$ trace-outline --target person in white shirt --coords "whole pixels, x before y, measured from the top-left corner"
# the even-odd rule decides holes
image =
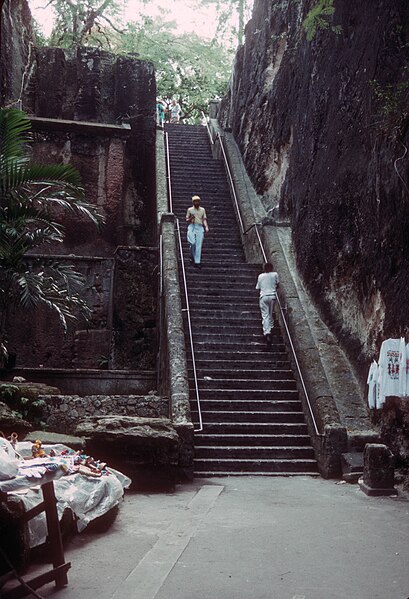
[[[178,124],[180,120],[181,113],[182,111],[180,105],[175,98],[174,100],[173,98],[172,103],[170,109],[170,122],[174,124]]]
[[[259,275],[256,286],[256,289],[260,290],[259,304],[261,315],[264,338],[269,346],[272,342],[271,332],[273,327],[273,310],[277,295],[277,290],[279,286],[279,280],[278,273],[274,271],[272,264],[266,261],[263,268],[264,272]]]

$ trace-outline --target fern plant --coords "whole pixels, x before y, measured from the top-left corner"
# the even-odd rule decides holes
[[[320,29],[330,29],[335,33],[339,34],[341,31],[341,26],[331,26],[330,19],[335,12],[334,0],[318,0],[316,4],[308,13],[303,22],[303,26],[306,32],[307,41],[312,41],[316,33]]]

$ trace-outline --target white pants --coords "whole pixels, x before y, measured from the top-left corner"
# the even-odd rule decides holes
[[[192,223],[188,225],[187,232],[187,240],[190,246],[191,256],[194,263],[200,264],[201,260],[201,253],[204,235],[204,226],[197,224],[192,224]]]
[[[273,312],[276,296],[274,295],[266,295],[259,298],[259,303],[262,320],[263,334],[268,335],[273,327]]]

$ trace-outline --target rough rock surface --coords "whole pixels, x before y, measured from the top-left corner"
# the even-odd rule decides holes
[[[369,359],[376,353],[383,338],[409,333],[409,303],[407,297],[409,262],[409,200],[408,154],[405,149],[409,144],[408,75],[406,68],[409,58],[409,5],[406,0],[364,1],[357,3],[335,0],[335,13],[329,25],[342,27],[338,35],[330,29],[317,31],[312,41],[307,40],[302,23],[312,5],[308,0],[272,2],[256,0],[252,19],[247,26],[245,46],[238,51],[231,89],[222,106],[221,119],[223,126],[230,126],[239,145],[249,174],[268,211],[280,204],[280,212],[290,218],[298,266],[314,298],[353,356],[363,379]]]
[[[383,407],[378,416],[381,435],[383,440],[393,452],[397,461],[397,465],[401,465],[408,462],[409,452],[409,403],[408,398],[388,397]]]
[[[32,426],[29,422],[16,416],[11,409],[6,403],[0,401],[0,431],[7,435],[13,432],[24,433],[30,430]]]
[[[268,213],[274,214],[278,205],[281,218],[289,218],[298,269],[322,314],[352,359],[364,392],[370,360],[377,357],[383,339],[405,335],[409,340],[409,303],[406,298],[409,281],[409,75],[409,4],[406,0],[362,1],[358,3],[334,0],[335,14],[328,19],[329,28],[317,30],[309,42],[302,24],[313,4],[308,0],[270,2],[255,0],[252,18],[246,29],[245,45],[239,49],[229,92],[222,104],[218,119],[223,126],[231,129],[242,153],[248,174]],[[408,462],[407,437],[399,423],[406,418],[404,412],[396,409],[396,424],[389,428],[401,437],[393,443]]]
[[[135,467],[140,464],[178,464],[180,442],[179,437],[170,420],[166,418],[145,418],[121,416],[96,416],[80,421],[74,434],[86,437],[86,451],[92,455],[97,455],[110,463],[116,463],[118,459]]]
[[[162,418],[167,416],[169,412],[168,400],[153,392],[147,395],[94,395],[85,397],[61,395],[51,395],[44,397],[46,404],[43,410],[43,418],[49,428],[53,431],[62,433],[67,432],[71,434],[75,432],[79,419],[94,417],[100,417],[112,414],[120,416],[155,418]]]

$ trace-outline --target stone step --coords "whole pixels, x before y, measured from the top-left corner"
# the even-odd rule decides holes
[[[252,435],[279,434],[302,435],[308,434],[306,423],[285,423],[281,422],[269,423],[249,423],[239,422],[241,423],[221,422],[204,422],[204,432],[208,434],[229,434]]]
[[[209,273],[212,274],[217,273],[221,275],[227,274],[227,275],[239,270],[242,272],[253,273],[257,281],[257,276],[261,271],[261,267],[258,265],[250,265],[240,261],[229,260],[228,262],[223,258],[219,256],[218,261],[216,258],[209,267]]]
[[[315,459],[260,459],[212,459],[204,458],[206,459],[194,458],[194,470],[195,474],[200,471],[213,472],[224,472],[228,471],[232,472],[239,471],[251,473],[261,472],[292,473],[306,473],[308,472],[317,473],[317,464]]]
[[[195,439],[198,446],[251,446],[255,447],[272,446],[284,446],[288,447],[299,446],[310,446],[310,439],[309,435],[285,434],[252,434],[248,435],[236,434],[209,434],[205,432],[196,432]]]
[[[237,389],[232,388],[228,389],[222,389],[217,388],[213,389],[200,389],[200,398],[203,400],[207,399],[220,400],[230,400],[234,399],[239,400],[290,400],[298,400],[298,391],[295,389],[271,389],[267,390],[253,389]]]
[[[239,363],[253,363],[251,364],[275,365],[283,363],[288,363],[288,357],[285,351],[275,351],[266,345],[255,351],[238,351],[233,345],[233,350],[228,353],[224,350],[209,350],[194,346],[195,358],[199,364],[201,359],[206,361],[213,360],[221,361],[224,360],[228,362]],[[191,358],[188,352],[188,362]],[[242,345],[239,350],[243,350]],[[243,356],[244,360],[239,357]]]
[[[244,349],[243,342],[235,342],[234,340],[230,342],[226,341],[226,342],[221,341],[217,342],[201,341],[200,339],[194,338],[194,349],[195,353],[204,351],[208,352],[226,352],[235,353],[240,350]],[[272,346],[268,346],[262,339],[260,342],[254,342],[246,344],[248,350],[247,354],[254,354],[259,352],[264,353],[263,352],[280,353],[285,356],[285,349],[283,344],[273,342]]]
[[[314,460],[314,449],[310,446],[284,446],[286,445],[257,447],[252,445],[228,446],[209,446],[195,445],[195,459],[210,459],[214,460],[225,459],[249,459],[253,460],[264,459],[305,459]]]
[[[283,412],[263,411],[241,411],[235,410],[234,412],[217,410],[213,411],[206,411],[202,410],[201,413],[203,422],[207,424],[214,423],[219,423],[226,424],[230,423],[237,424],[243,423],[247,424],[256,423],[266,424],[291,423],[304,423],[304,412]],[[192,417],[194,418],[196,414],[194,410],[192,410]]]
[[[260,345],[264,347],[266,344],[261,328],[259,333],[253,333],[245,328],[240,331],[237,328],[233,329],[226,327],[226,331],[222,326],[220,333],[213,333],[209,332],[205,329],[199,329],[201,333],[193,331],[193,341],[196,347],[200,344],[211,345],[212,347],[220,349],[220,346],[229,346],[230,350],[232,345],[240,345],[257,347]],[[284,351],[283,341],[281,335],[279,336],[272,336],[271,348],[274,350],[280,348]]]
[[[215,262],[219,262],[221,258],[227,263],[231,256],[236,259],[240,256],[244,259],[244,253],[241,244],[225,243],[223,241],[211,240],[207,236],[202,247],[202,256],[208,256],[215,259]],[[190,257],[190,251],[187,246],[183,248],[183,255],[185,259]],[[224,251],[225,253],[220,253]],[[228,250],[228,255],[226,254]]]
[[[219,338],[223,339],[227,336],[234,335],[246,341],[259,341],[264,339],[262,332],[261,322],[260,318],[255,318],[251,321],[238,318],[234,321],[228,321],[221,317],[216,323],[210,323],[205,319],[201,322],[196,318],[191,320],[192,330],[196,336],[205,335],[209,336],[213,339]],[[272,339],[279,343],[282,342],[282,334],[278,327],[273,327],[271,334]]]
[[[211,400],[205,399],[201,399],[200,404],[202,412],[205,411],[218,411],[235,413],[235,411],[242,412],[246,411],[255,412],[302,412],[302,407],[301,402],[297,399],[291,400],[264,400],[260,399],[254,400],[245,400],[247,399],[233,400],[215,399]],[[193,405],[193,410],[195,409],[195,405]]]
[[[288,369],[260,369],[247,370],[239,368],[235,369],[232,368],[228,369],[227,365],[223,368],[213,368],[210,366],[203,365],[202,363],[196,363],[196,368],[200,375],[200,380],[203,380],[204,377],[208,377],[214,381],[218,381],[222,379],[232,379],[236,381],[240,381],[248,379],[258,379],[273,381],[281,380],[294,381],[294,376],[292,370]],[[192,368],[188,368],[188,373],[189,379],[193,379],[193,372]]]
[[[260,311],[257,300],[256,302],[252,299],[240,301],[240,305],[233,305],[226,303],[216,304],[208,298],[197,294],[189,297],[189,305],[194,308],[198,316],[204,316],[211,315],[218,316],[237,314],[250,317],[256,315],[260,318]]]
[[[258,292],[255,288],[255,282],[251,279],[247,281],[227,280],[225,282],[212,280],[211,275],[208,279],[206,276],[206,290],[209,290],[213,293],[222,293],[223,295],[234,294],[234,300],[239,300],[243,297],[251,299],[255,302],[258,308],[259,300]],[[193,292],[203,292],[203,281],[198,279],[195,275],[188,278],[188,282]]]
[[[227,304],[217,305],[213,303],[202,306],[199,302],[195,301],[195,297],[190,297],[189,302],[190,305],[195,307],[195,314],[198,318],[207,319],[233,318],[248,319],[254,320],[256,316],[260,320],[260,310],[257,302],[251,301],[238,306],[226,305]]]
[[[260,312],[255,310],[252,313],[247,310],[241,311],[239,305],[236,311],[228,310],[223,311],[219,310],[212,311],[211,308],[206,307],[201,309],[197,308],[190,315],[191,317],[191,323],[201,327],[205,326],[214,327],[223,325],[230,326],[238,325],[254,331],[260,331],[261,321]],[[190,301],[189,305],[192,311],[192,306]],[[187,313],[185,310],[184,314],[187,318]],[[278,328],[277,324],[272,328]]]
[[[227,270],[221,273],[217,269],[209,268],[206,277],[206,283],[213,285],[237,285],[246,286],[254,284],[252,288],[255,292],[257,298],[257,292],[255,288],[257,280],[257,276],[252,272],[237,272]]]
[[[257,335],[262,335],[261,318],[258,306],[251,313],[246,305],[246,310],[241,311],[241,306],[237,305],[235,311],[227,309],[223,311],[219,309],[216,311],[207,306],[201,309],[195,307],[194,312],[192,309],[192,300],[189,301],[191,325],[195,327],[194,330],[209,332],[207,333],[226,331],[237,329]],[[271,333],[274,338],[282,338],[282,333],[276,321],[272,328]],[[184,309],[184,314],[187,318],[188,313]]]
[[[264,370],[271,373],[277,372],[277,376],[281,376],[281,372],[285,373],[290,370],[290,363],[286,355],[284,360],[275,359],[277,360],[271,362],[269,355],[257,366],[263,370],[253,371],[249,370],[254,366],[254,361],[243,359],[238,360],[236,356],[232,356],[225,359],[216,360],[214,359],[202,359],[196,355],[196,367],[199,372],[204,374],[208,372],[211,377],[213,372],[218,372],[226,371],[226,376],[229,376],[228,372],[234,372],[234,369],[241,369],[245,376],[248,371],[253,372],[260,372],[261,377]],[[189,373],[192,373],[192,366],[189,360]]]
[[[198,385],[200,390],[206,390],[216,388],[221,390],[227,389],[229,390],[233,387],[240,386],[240,391],[250,390],[265,391],[292,390],[296,389],[296,382],[294,378],[290,379],[267,379],[255,378],[245,379],[241,378],[237,379],[219,378],[208,377],[204,378],[201,376],[198,380]],[[192,378],[189,382],[192,389],[194,385]]]

